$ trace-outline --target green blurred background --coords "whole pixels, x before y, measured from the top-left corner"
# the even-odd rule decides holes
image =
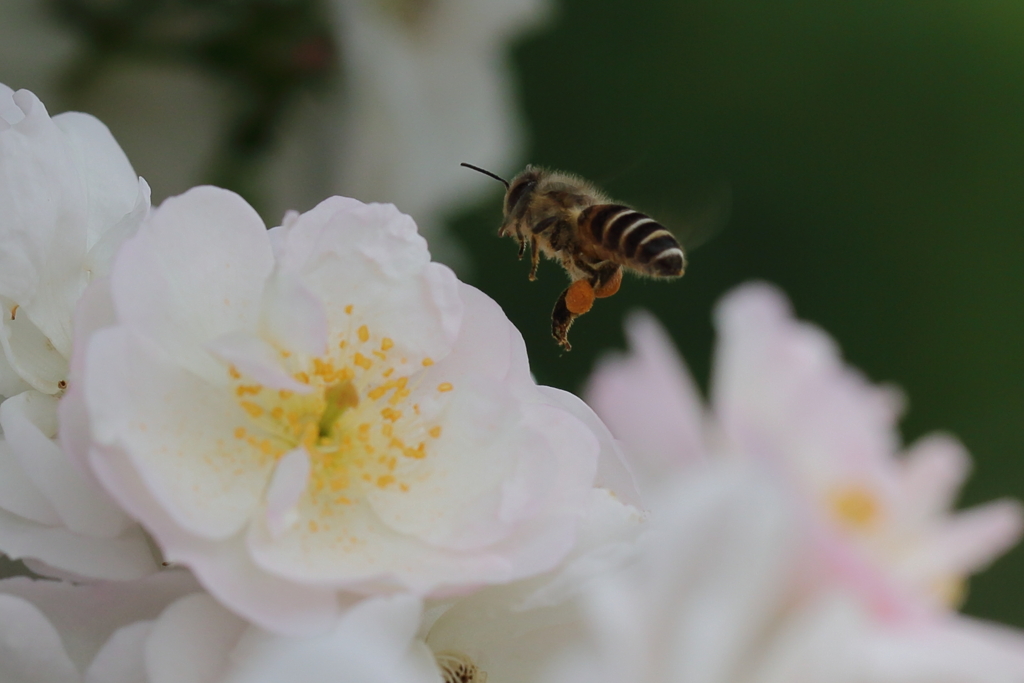
[[[529,283],[512,241],[496,239],[502,189],[497,182],[493,198],[453,221],[477,262],[473,282],[499,301],[526,338],[536,376],[540,382],[578,391],[602,350],[622,346],[622,315],[634,307],[648,307],[668,326],[699,381],[706,386],[713,335],[709,318],[715,301],[730,287],[755,277],[775,282],[791,296],[799,316],[817,322],[839,341],[848,360],[875,380],[900,384],[910,399],[902,433],[908,441],[937,428],[958,434],[975,456],[977,466],[960,499],[963,506],[1007,495],[1024,496],[1024,3],[993,0],[966,2],[897,0],[825,2],[563,0],[555,27],[518,45],[514,54],[532,137],[530,162],[573,171],[601,183],[608,193],[669,222],[706,211],[725,185],[732,189],[731,218],[725,228],[691,255],[687,275],[674,283],[627,280],[617,296],[602,301],[572,329],[573,352],[563,354],[548,335],[548,314],[566,279],[551,262],[541,266],[539,282]],[[1024,626],[1024,549],[1017,549],[971,583],[967,612]]]
[[[706,384],[713,339],[710,317],[714,302],[733,285],[756,277],[776,282],[789,294],[800,317],[819,323],[840,342],[849,361],[876,380],[900,384],[910,399],[903,430],[908,441],[937,428],[958,434],[976,457],[976,469],[960,501],[967,505],[1006,495],[1024,498],[1024,314],[1024,3],[1007,0],[858,0],[763,2],[752,0],[562,0],[550,27],[517,44],[512,55],[530,136],[528,161],[579,173],[704,245],[691,254],[687,276],[675,283],[627,280],[617,296],[602,301],[572,329],[573,352],[563,354],[550,337],[548,315],[566,279],[550,261],[542,265],[538,282],[530,283],[513,241],[497,239],[502,187],[495,182],[493,196],[452,217],[449,223],[468,247],[467,278],[495,298],[526,337],[535,374],[540,382],[578,391],[602,351],[622,345],[622,315],[636,307],[650,308],[668,326],[699,381]],[[89,98],[75,92],[105,58],[179,59],[233,81],[234,126],[207,178],[240,191],[261,206],[252,171],[296,94],[335,78],[323,3],[315,0],[136,0],[57,0],[48,4],[90,37],[92,56],[66,75],[67,99],[40,91],[52,111],[89,107]],[[1024,550],[1018,549],[972,582],[966,611],[1024,627]],[[143,175],[154,179],[125,142],[137,133],[96,111],[107,121]],[[192,23],[161,21],[168,6]],[[206,27],[182,42],[181,26]],[[397,6],[429,4],[430,0],[386,0]],[[0,6],[29,6],[28,0],[0,0]]]

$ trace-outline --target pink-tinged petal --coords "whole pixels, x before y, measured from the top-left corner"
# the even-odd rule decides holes
[[[921,438],[906,451],[903,457],[901,479],[906,514],[913,519],[923,522],[931,516],[944,513],[954,505],[961,485],[965,480],[971,468],[970,458],[964,446],[955,437],[939,434],[933,434]]]
[[[139,621],[116,630],[85,671],[84,683],[132,683],[147,682],[147,677],[144,656],[146,642],[153,628],[153,621]]]
[[[195,594],[183,598],[169,606],[154,623],[149,637],[145,643],[144,658],[148,683],[218,683],[229,665],[232,651],[247,626],[246,622],[227,610],[206,594]]]
[[[256,332],[264,283],[272,268],[272,254],[263,224],[254,210],[234,193],[210,187],[200,187],[168,200],[152,212],[148,221],[122,248],[110,273],[111,289],[119,321],[160,345],[176,362],[209,379],[227,378],[222,366],[204,351],[202,344],[238,330]]]
[[[662,481],[691,464],[701,462],[707,457],[702,435],[704,412],[699,391],[666,332],[651,314],[637,311],[627,319],[626,333],[629,344],[629,354],[611,355],[601,360],[589,380],[583,395],[615,436],[623,442],[632,472],[642,492],[656,490]]]
[[[264,338],[279,348],[293,352],[317,357],[326,354],[329,334],[326,314],[321,300],[303,286],[294,275],[277,269],[268,279],[263,293],[261,330]]]
[[[124,454],[112,449],[105,449],[102,455],[94,451],[91,462],[98,478],[132,516],[142,521],[158,541],[166,561],[188,566],[204,587],[229,609],[264,628],[275,632],[296,635],[315,633],[327,628],[340,611],[340,603],[332,589],[299,584],[273,576],[256,566],[240,540],[211,541],[189,534],[147,494],[145,485]]]
[[[262,385],[276,389],[282,389],[299,393],[307,393],[311,391],[311,387],[294,379],[282,366],[280,352],[268,342],[256,335],[243,332],[237,332],[225,335],[206,344],[207,350],[226,364],[234,367],[238,372]]]
[[[30,603],[17,597],[0,594],[0,680],[22,683],[80,683],[79,673],[65,651],[58,632],[40,611]]]
[[[95,537],[71,532],[66,527],[38,524],[0,509],[0,550],[13,559],[36,560],[46,566],[39,566],[37,573],[47,576],[69,576],[116,581],[139,579],[155,572],[157,568],[147,539],[140,529],[132,528],[115,538]]]
[[[265,522],[271,537],[276,538],[299,522],[300,516],[298,510],[300,499],[308,486],[311,469],[308,453],[304,447],[299,447],[286,454],[279,459],[265,494]]]
[[[298,640],[279,638],[253,630],[246,632],[233,655],[233,665],[222,683],[276,683],[283,681],[310,682],[336,680],[342,671],[345,683],[439,683],[439,676],[432,658],[425,658],[414,648],[413,639],[420,624],[421,602],[407,594],[365,600],[354,607],[327,632],[319,636]]]
[[[89,342],[84,383],[86,404],[91,415],[93,437],[98,443],[122,448],[143,481],[148,492],[188,532],[204,538],[226,538],[240,531],[255,511],[273,466],[271,458],[257,458],[252,448],[233,433],[237,425],[246,424],[245,414],[230,392],[218,389],[172,362],[161,350],[123,328],[107,328],[96,333]],[[117,499],[120,494],[108,485],[107,490]]]
[[[57,402],[52,396],[29,391],[7,400],[0,407],[0,422],[7,440],[22,469],[38,490],[45,495],[70,531],[100,537],[113,538],[123,533],[131,522],[106,494],[89,480],[83,477],[52,438],[56,436]]]
[[[930,568],[936,574],[964,576],[984,569],[995,559],[1019,542],[1024,528],[1024,511],[1017,500],[998,500],[953,514],[934,534],[929,540],[930,551],[934,554]]]
[[[154,619],[173,601],[198,589],[195,580],[186,572],[172,569],[138,581],[122,582],[104,582],[82,585],[51,581],[35,581],[22,577],[0,581],[0,595],[10,596],[26,600],[42,613],[59,634],[67,654],[79,671],[84,671],[113,633],[123,626],[137,621]]]
[[[31,481],[12,452],[12,448],[5,438],[0,437],[0,507],[28,520],[47,525],[56,525],[61,523],[56,510],[47,498]],[[4,548],[0,544],[0,552]]]

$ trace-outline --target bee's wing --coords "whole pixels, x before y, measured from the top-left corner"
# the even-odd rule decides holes
[[[731,216],[732,204],[732,189],[730,183],[722,182],[711,187],[704,196],[697,199],[686,201],[684,207],[676,206],[658,214],[666,228],[673,233],[685,251],[689,253],[711,240],[725,229]]]

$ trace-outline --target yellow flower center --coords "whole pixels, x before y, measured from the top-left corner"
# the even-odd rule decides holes
[[[423,418],[419,404],[409,402],[417,372],[433,364],[433,359],[392,358],[394,343],[389,337],[376,337],[366,325],[362,325],[335,342],[327,355],[300,363],[289,351],[280,350],[282,362],[294,379],[310,388],[308,393],[266,387],[248,380],[233,365],[228,369],[236,399],[248,417],[248,424],[235,427],[234,437],[250,445],[258,458],[275,460],[301,445],[309,454],[311,469],[308,492],[322,505],[350,505],[365,487],[408,491],[413,482],[410,476],[403,476],[401,464],[406,461],[422,461],[429,457],[429,441],[440,438],[443,427]],[[440,394],[453,390],[452,383],[442,382],[435,389]],[[310,520],[311,531],[316,523]]]
[[[829,498],[830,507],[834,518],[843,526],[854,531],[865,531],[872,527],[879,519],[881,515],[880,505],[872,492],[862,485],[856,484],[850,484],[838,488],[832,492]]]

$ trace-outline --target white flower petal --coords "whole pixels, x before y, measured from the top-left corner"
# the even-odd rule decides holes
[[[26,600],[42,613],[59,634],[68,656],[79,671],[84,671],[113,633],[123,626],[133,622],[156,618],[168,604],[179,597],[198,590],[195,581],[187,572],[171,569],[138,581],[122,582],[102,582],[90,585],[76,585],[53,581],[35,581],[22,577],[0,581],[0,593]]]
[[[61,381],[65,379],[68,373],[68,360],[20,308],[12,321],[10,311],[5,310],[0,325],[0,345],[10,367],[28,384],[33,388],[44,393],[53,394],[59,391]]]
[[[149,683],[216,683],[227,669],[230,653],[247,626],[246,622],[231,613],[206,594],[195,594],[181,599],[168,607],[153,625],[150,636],[145,644],[144,660]]]
[[[11,446],[4,437],[0,437],[0,507],[32,521],[49,525],[60,524],[60,518],[56,510],[47,498],[33,483],[22,468],[17,458],[13,455]]]
[[[30,603],[18,597],[0,594],[0,680],[16,683],[79,683],[80,679],[74,665],[67,656],[58,633],[41,612]]]
[[[53,397],[33,391],[29,391],[7,400],[0,407],[0,424],[13,453],[18,459],[22,469],[38,490],[44,494],[59,514],[62,522],[70,531],[100,537],[112,538],[121,534],[128,528],[130,521],[102,490],[95,488],[92,482],[82,476],[68,457],[52,439],[56,435],[57,403]]]
[[[277,269],[268,280],[263,294],[262,311],[262,334],[279,348],[312,356],[321,356],[326,354],[329,334],[325,311],[320,299],[308,290],[291,274]]]
[[[226,364],[234,367],[240,373],[263,385],[276,389],[282,389],[299,393],[308,393],[310,388],[290,376],[281,365],[281,355],[272,344],[254,334],[243,332],[235,332],[219,337],[206,345],[207,350]]]
[[[65,527],[39,524],[0,510],[0,549],[11,558],[40,561],[46,567],[39,567],[37,573],[48,576],[71,576],[110,580],[128,580],[141,578],[154,572],[157,568],[146,538],[139,528],[133,528],[114,538],[95,537],[72,532]]]
[[[212,340],[233,331],[256,331],[263,283],[272,268],[272,257],[262,221],[252,208],[234,193],[210,187],[198,187],[179,197],[169,199],[151,214],[146,230],[125,243],[111,271],[111,286],[119,319],[140,333],[159,343],[177,362],[208,379],[224,377],[223,369],[193,339]]]
[[[132,516],[142,521],[158,540],[167,561],[189,566],[204,586],[214,586],[218,600],[235,612],[258,624],[268,625],[283,633],[298,634],[314,632],[326,628],[337,615],[341,605],[332,589],[297,584],[268,574],[254,564],[240,538],[224,542],[214,542],[187,534],[146,492],[146,488],[124,454],[110,448],[99,458],[94,450],[91,463],[97,476]]]
[[[277,538],[285,531],[297,524],[299,520],[298,504],[307,487],[311,470],[308,453],[304,447],[299,447],[283,456],[278,462],[265,494],[265,502],[266,508],[265,517],[267,528],[272,538]]]
[[[88,349],[84,399],[92,417],[92,432],[99,443],[123,446],[146,483],[147,489],[188,533],[207,538],[226,538],[238,532],[255,511],[272,467],[271,461],[258,462],[244,443],[234,437],[233,425],[245,422],[244,413],[228,392],[220,391],[174,363],[157,349],[123,328],[107,328],[93,335]],[[144,391],[130,391],[138,385]]]
[[[140,621],[118,629],[105,644],[85,672],[84,683],[148,683],[144,657],[145,644],[153,628],[153,623],[149,621]]]
[[[318,636],[299,640],[285,639],[252,630],[245,635],[234,654],[234,665],[223,683],[275,683],[286,680],[298,683],[315,683],[342,677],[346,683],[441,683],[431,658],[424,663],[411,644],[419,623],[421,605],[418,599],[402,595],[366,600],[352,608],[330,631]]]

